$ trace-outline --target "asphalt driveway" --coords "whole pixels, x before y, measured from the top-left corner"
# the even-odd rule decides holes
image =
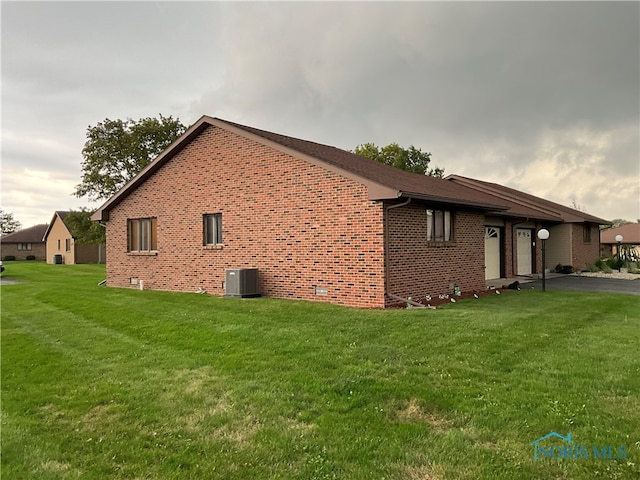
[[[546,279],[546,290],[566,290],[596,292],[602,292],[623,293],[640,295],[640,279],[636,280],[627,280],[592,277],[585,277],[574,275],[563,275]],[[526,283],[521,285],[521,288],[526,288],[533,287],[537,289],[542,289],[542,280],[535,281]]]

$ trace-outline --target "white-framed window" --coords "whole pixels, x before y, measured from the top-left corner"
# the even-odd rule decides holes
[[[68,252],[72,251],[71,250],[71,239],[66,239],[65,242],[65,250]]]
[[[220,245],[223,243],[222,234],[222,213],[217,213],[215,214],[207,214],[203,215],[203,243],[205,246],[216,245]]]
[[[20,251],[28,251],[32,250],[32,244],[30,243],[18,243],[17,245],[17,249]]]
[[[446,242],[453,241],[453,215],[451,211],[445,210],[426,209],[427,221],[427,241],[434,242]]]
[[[157,218],[141,218],[139,219],[130,219],[127,221],[128,237],[128,252],[142,252],[157,251]]]

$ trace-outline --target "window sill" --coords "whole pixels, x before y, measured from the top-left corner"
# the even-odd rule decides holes
[[[457,245],[455,241],[428,241],[427,244],[428,247],[454,247]]]
[[[205,250],[221,250],[224,248],[224,244],[217,244],[215,245],[204,245],[203,248]]]
[[[141,252],[135,251],[126,252],[128,256],[157,256],[158,252],[159,251],[139,251]]]

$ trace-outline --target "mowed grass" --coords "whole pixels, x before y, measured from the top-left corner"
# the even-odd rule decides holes
[[[448,305],[438,310],[367,311],[316,303],[268,299],[224,299],[206,295],[114,289],[96,285],[105,277],[102,265],[68,266],[16,261],[2,275],[23,283],[2,286],[2,479],[398,479],[545,479],[640,478],[640,318],[638,296],[526,290]],[[626,459],[534,459],[532,441],[552,431],[571,435],[578,445],[626,447]]]

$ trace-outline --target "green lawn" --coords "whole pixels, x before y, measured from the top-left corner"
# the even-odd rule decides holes
[[[452,304],[436,310],[367,311],[314,303],[267,299],[224,299],[205,295],[114,289],[96,285],[105,277],[102,266],[70,266],[8,261],[5,276],[23,283],[2,286],[2,478],[13,479],[381,479],[547,479],[640,478],[640,307],[638,296],[525,290]],[[552,431],[571,436],[578,446],[622,448],[627,458],[534,458],[532,441]],[[550,438],[548,447],[563,447],[563,443]]]

